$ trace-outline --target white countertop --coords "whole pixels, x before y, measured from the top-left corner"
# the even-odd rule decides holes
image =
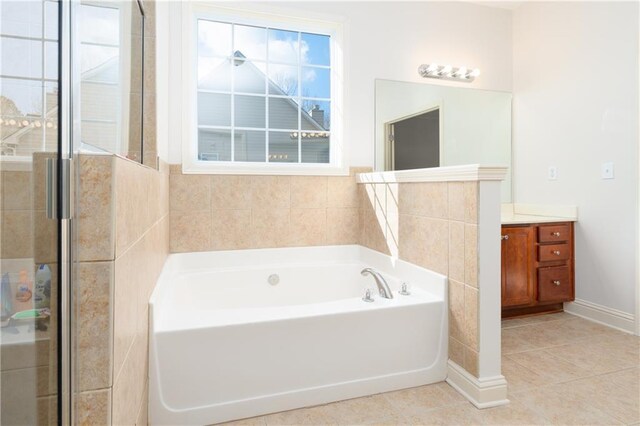
[[[559,205],[544,205],[522,204],[503,204],[501,210],[501,225],[527,224],[565,222],[575,222],[578,220],[577,215],[577,209],[575,206]]]
[[[525,214],[516,214],[512,215],[501,215],[501,224],[506,225],[518,224],[541,223],[566,222],[574,222],[578,220],[575,218],[571,218],[555,216],[523,215]]]

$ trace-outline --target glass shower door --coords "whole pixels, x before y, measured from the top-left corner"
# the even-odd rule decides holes
[[[70,393],[70,343],[68,339],[70,266],[68,220],[62,219],[69,211],[63,211],[70,193],[68,185],[63,192],[66,160],[70,156],[69,118],[64,99],[69,97],[70,89],[61,77],[69,67],[61,58],[69,58],[62,48],[69,48],[60,30],[69,26],[64,23],[64,7],[69,7],[69,3],[52,0],[13,1],[1,0],[0,5],[0,305],[0,425],[50,425],[68,422],[71,414]]]

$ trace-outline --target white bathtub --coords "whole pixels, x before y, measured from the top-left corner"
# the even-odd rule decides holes
[[[209,424],[324,403],[441,381],[446,377],[448,327],[447,322],[446,277],[360,246],[332,246],[176,254],[169,256],[151,299],[149,412],[151,424]],[[393,291],[393,300],[379,297],[372,277],[359,274],[365,266],[381,271]],[[361,301],[365,288],[370,288],[375,299],[372,304]],[[410,283],[411,296],[398,295],[401,282]],[[271,286],[267,277],[276,273],[281,281]]]

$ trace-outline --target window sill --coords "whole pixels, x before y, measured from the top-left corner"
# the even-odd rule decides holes
[[[271,163],[267,165],[222,164],[200,163],[190,164],[182,163],[182,174],[219,174],[242,175],[288,175],[311,176],[348,176],[350,173],[349,167],[330,165],[306,164],[308,165],[294,164],[288,164],[278,165]]]

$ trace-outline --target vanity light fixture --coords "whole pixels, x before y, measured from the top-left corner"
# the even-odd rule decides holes
[[[476,77],[480,75],[480,70],[476,68],[471,70],[465,67],[453,67],[450,65],[426,64],[422,64],[418,69],[419,74],[423,77],[428,78],[434,78],[468,82],[472,82]]]

